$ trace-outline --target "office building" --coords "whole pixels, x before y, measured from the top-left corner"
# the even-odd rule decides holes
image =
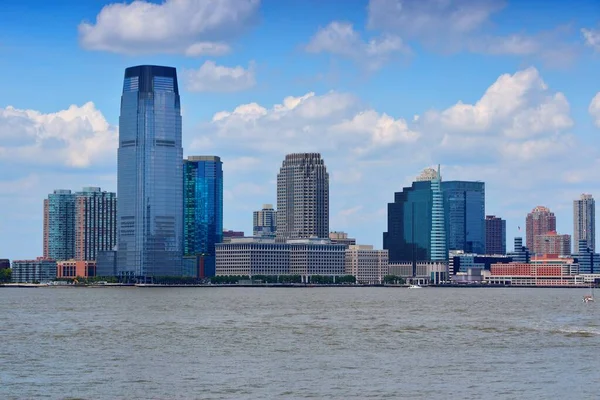
[[[76,260],[70,260],[66,261],[57,261],[57,278],[87,278],[96,276],[96,261]]]
[[[389,263],[412,263],[414,268],[418,263],[437,262],[447,262],[448,254],[446,243],[444,204],[443,195],[441,189],[441,177],[438,171],[428,168],[417,179],[411,186],[403,188],[402,192],[395,193],[394,202],[388,204],[388,230],[383,235],[383,247],[389,251]]]
[[[222,241],[223,243],[227,243],[231,242],[231,239],[236,238],[241,238],[245,237],[245,233],[242,231],[237,231],[225,229],[223,231],[223,237]]]
[[[116,211],[117,205],[116,193],[103,191],[98,187],[86,187],[80,192],[76,193],[75,198],[75,260],[84,261],[96,261],[98,252],[112,250],[115,246],[117,242]]]
[[[44,201],[44,219],[43,242],[43,259],[66,260],[75,258],[75,194],[68,190],[54,190]]]
[[[281,240],[309,238],[328,238],[329,228],[329,178],[324,161],[319,153],[295,153],[297,154],[287,154],[277,177],[277,238]]]
[[[214,262],[215,244],[223,242],[223,174],[221,158],[214,156],[190,156],[184,162],[184,240],[183,249],[185,257],[198,256],[205,256],[210,264]],[[208,277],[214,275],[214,265],[206,265]],[[189,271],[184,271],[184,275],[189,275]],[[191,261],[185,261],[187,265]]]
[[[538,254],[540,249],[536,249],[535,244],[535,238],[536,236],[545,234],[552,231],[556,231],[556,218],[553,212],[550,211],[547,207],[541,206],[537,206],[527,215],[526,222],[526,247],[534,254]]]
[[[117,276],[117,252],[113,250],[107,251],[99,251],[97,255],[96,266],[96,275],[100,277],[112,277]]]
[[[513,261],[512,257],[504,255],[482,255],[467,253],[460,251],[450,251],[449,258],[449,274],[453,275],[461,273],[467,273],[469,269],[479,269],[485,271],[489,271],[492,264],[509,263]]]
[[[338,244],[344,244],[347,248],[352,245],[356,245],[356,239],[354,238],[350,238],[346,232],[342,232],[335,231],[329,233],[329,238],[331,242],[331,243]]]
[[[441,186],[444,197],[446,214],[448,246],[448,250],[462,250],[468,253],[486,254],[485,196],[485,184],[481,182],[457,181],[446,181],[441,183]]]
[[[486,254],[493,255],[502,255],[506,254],[506,221],[493,215],[487,215],[485,221],[486,231],[485,235],[486,239]]]
[[[272,204],[264,204],[262,210],[253,212],[253,236],[265,236],[269,237],[271,236],[275,237],[277,226],[277,213],[274,209]]]
[[[55,260],[46,259],[42,257],[38,257],[36,260],[14,260],[12,264],[12,281],[15,283],[43,283],[53,281],[57,275],[57,264]]]
[[[119,124],[118,175],[117,191],[119,199],[117,206],[118,234],[117,271],[120,276],[135,278],[142,281],[153,276],[178,276],[182,275],[183,219],[183,165],[181,109],[176,70],[170,67],[144,65],[127,68],[125,72]]]
[[[11,268],[10,261],[9,259],[0,259],[0,270],[5,269]]]
[[[530,263],[530,252],[528,248],[522,244],[522,237],[514,237],[514,248],[513,252],[509,252],[507,255],[512,258],[513,262],[522,263]]]
[[[545,234],[538,235],[534,237],[534,247],[536,250],[535,254],[538,256],[544,256],[551,255],[563,257],[569,257],[571,254],[571,236],[567,234],[559,235],[554,230]]]
[[[576,252],[578,249],[579,240],[585,240],[589,249],[593,252],[595,249],[595,201],[591,194],[582,194],[579,200],[574,200],[573,209],[573,219],[574,223],[573,238],[573,242]]]
[[[357,283],[365,284],[379,284],[383,283],[383,278],[389,274],[388,259],[388,250],[375,250],[372,245],[349,245],[345,254],[345,274],[355,276]]]
[[[596,274],[600,273],[600,254],[596,253],[590,248],[589,249],[587,240],[583,239],[578,242],[578,250],[575,256],[577,260],[579,267],[579,274]]]

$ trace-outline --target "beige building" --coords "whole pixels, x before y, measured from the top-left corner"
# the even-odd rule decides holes
[[[384,276],[388,275],[388,250],[374,250],[372,245],[351,245],[346,249],[345,264],[345,271],[346,275],[352,275],[356,277],[357,283],[366,284],[379,284],[383,282]]]
[[[341,232],[335,231],[329,233],[329,238],[333,244],[343,244],[347,246],[347,247],[351,245],[356,245],[356,239],[354,238],[349,238],[347,233],[345,232]]]

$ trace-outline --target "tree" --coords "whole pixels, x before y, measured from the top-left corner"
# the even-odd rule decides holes
[[[383,280],[385,284],[405,284],[405,280],[402,277],[394,275],[386,275]]]
[[[0,270],[0,283],[10,283],[12,278],[12,269],[10,268],[5,268]]]

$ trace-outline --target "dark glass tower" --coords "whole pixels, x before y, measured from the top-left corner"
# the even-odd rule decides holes
[[[135,277],[144,279],[155,276],[176,276],[182,273],[183,196],[182,135],[182,126],[176,68],[157,66],[137,66],[126,69],[123,90],[119,123],[118,176],[118,194],[119,200],[117,205],[118,233],[117,273],[122,276]]]
[[[205,260],[204,268],[206,276],[214,276],[214,270],[215,244],[222,242],[223,234],[223,179],[222,162],[218,156],[190,156],[184,162],[184,255],[189,256],[203,255]]]
[[[449,250],[462,250],[468,253],[486,254],[485,223],[485,184],[481,182],[457,181],[446,181],[441,184],[445,202],[446,202],[448,246]]]

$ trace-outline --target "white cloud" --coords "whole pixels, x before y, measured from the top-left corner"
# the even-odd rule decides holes
[[[187,90],[194,92],[233,92],[245,90],[255,86],[256,83],[254,63],[250,63],[249,67],[245,69],[241,66],[231,67],[219,66],[213,61],[206,61],[198,70],[185,70],[185,74]]]
[[[581,32],[584,38],[585,44],[590,47],[591,47],[596,51],[600,51],[600,29],[590,29],[582,28]]]
[[[129,54],[174,53],[196,56],[204,55],[215,56],[229,52],[229,45],[225,42],[239,35],[256,21],[260,0],[166,0],[159,4],[143,0],[136,0],[129,4],[115,3],[104,6],[96,18],[95,23],[83,22],[78,26],[81,45],[87,49]]]
[[[394,55],[399,54],[409,54],[410,50],[403,42],[400,37],[393,35],[385,34],[380,37],[375,37],[367,41],[363,40],[358,32],[354,30],[353,25],[349,23],[345,22],[334,21],[324,28],[320,29],[312,38],[305,50],[311,53],[329,53],[352,59],[359,64],[364,65],[369,69],[374,70],[379,68]]]
[[[67,110],[46,114],[33,110],[21,110],[10,106],[0,110],[0,160],[25,162],[35,164],[61,165],[80,168],[87,167],[96,162],[102,163],[115,159],[118,136],[116,127],[110,126],[100,111],[96,109],[94,103],[88,102],[80,107],[75,105],[70,106]]]
[[[600,127],[600,92],[598,92],[594,97],[591,102],[589,106],[588,110],[593,119],[596,126]]]

